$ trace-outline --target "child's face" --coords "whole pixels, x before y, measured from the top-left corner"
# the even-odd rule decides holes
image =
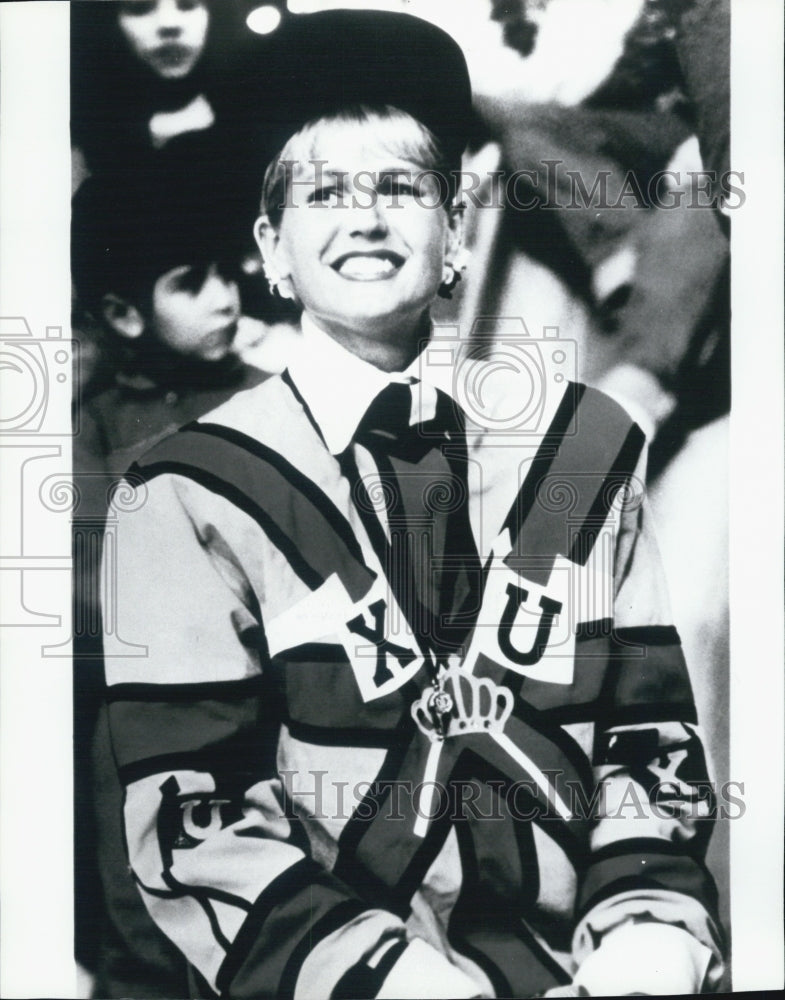
[[[120,6],[118,17],[119,27],[133,53],[158,76],[167,79],[181,79],[189,74],[203,52],[208,29],[209,13],[203,0],[125,0]]]
[[[312,159],[295,164],[291,189],[275,241],[273,265],[279,277],[288,279],[304,308],[321,327],[341,339],[346,335],[383,339],[412,332],[433,301],[443,278],[445,254],[457,241],[457,215],[439,205],[440,183],[431,175],[424,175],[417,190],[412,182],[424,169],[396,149],[397,122],[380,118],[371,123],[327,122],[321,125]]]
[[[237,329],[237,323],[240,313],[240,299],[237,283],[223,276],[215,264],[207,266],[186,265],[172,269],[159,277],[153,287],[152,302],[151,331],[157,340],[174,352],[198,361],[215,362],[222,360],[230,352]]]

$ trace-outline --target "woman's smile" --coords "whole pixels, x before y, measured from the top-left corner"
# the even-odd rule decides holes
[[[381,249],[370,251],[352,251],[341,255],[329,265],[342,277],[351,281],[372,281],[387,280],[395,276],[407,261],[402,255],[388,249]]]
[[[445,256],[457,242],[459,223],[452,209],[438,203],[438,184],[421,163],[413,162],[401,137],[401,122],[380,118],[369,126],[354,121],[326,124],[305,156],[293,163],[292,184],[273,243],[273,268],[291,287],[300,303],[319,326],[340,339],[402,342],[421,336],[422,322],[443,281]]]

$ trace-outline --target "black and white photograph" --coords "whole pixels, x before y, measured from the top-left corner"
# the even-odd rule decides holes
[[[337,1000],[677,995],[783,989],[783,573],[782,12],[775,0],[77,0],[4,4],[0,14],[0,374],[1,882],[0,991],[6,997]]]

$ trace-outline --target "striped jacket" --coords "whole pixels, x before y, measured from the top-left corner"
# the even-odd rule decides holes
[[[715,888],[703,861],[713,807],[688,674],[668,612],[642,488],[643,436],[620,407],[596,391],[567,382],[549,397],[533,433],[507,436],[467,419],[468,477],[472,525],[482,566],[469,638],[444,675],[450,705],[446,738],[440,738],[428,709],[429,651],[405,620],[367,531],[368,521],[288,374],[253,388],[156,446],[132,470],[117,497],[116,609],[104,640],[113,746],[125,793],[126,836],[131,865],[148,910],[200,974],[206,993],[236,997],[528,996],[576,978],[597,990],[596,967],[618,972],[619,955],[653,967],[686,946],[697,987],[715,985],[721,970]],[[646,989],[609,975],[604,992]]]

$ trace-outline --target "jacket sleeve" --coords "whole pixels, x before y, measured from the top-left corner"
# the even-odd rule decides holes
[[[149,913],[216,993],[233,998],[340,996],[474,996],[479,992],[471,980],[423,940],[407,941],[404,925],[396,915],[369,905],[310,857],[307,841],[285,799],[275,760],[279,726],[275,695],[266,662],[259,606],[241,557],[217,528],[246,517],[226,500],[176,475],[163,474],[133,489],[124,482],[115,496],[116,542],[109,571],[114,612],[105,616],[105,655],[113,749],[125,792],[124,815],[129,864]],[[438,993],[423,994],[430,981],[437,984]],[[257,641],[247,644],[256,627]]]
[[[704,860],[715,808],[687,670],[676,629],[672,626],[660,561],[642,484],[644,467],[642,462],[619,506],[614,626],[609,677],[595,730],[593,759],[594,779],[601,788],[600,807],[591,832],[589,863],[580,887],[573,953],[579,967],[574,981],[594,995],[645,993],[691,993],[716,990],[722,973],[722,934],[717,914],[716,888]]]

